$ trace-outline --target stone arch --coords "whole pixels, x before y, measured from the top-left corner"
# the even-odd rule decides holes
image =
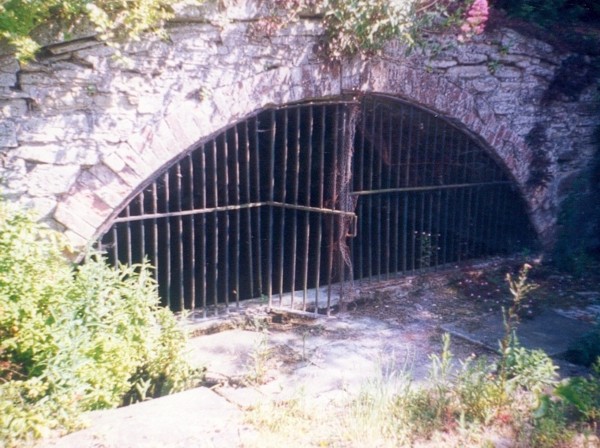
[[[482,100],[478,100],[468,91],[441,77],[430,74],[425,71],[392,61],[383,60],[365,64],[357,75],[347,81],[344,87],[363,92],[379,92],[404,98],[452,120],[456,125],[484,144],[484,148],[494,157],[503,164],[524,195],[531,157],[531,152],[524,139],[510,129],[510,125],[492,112],[491,106]]]
[[[211,299],[214,306],[265,296],[271,301],[276,295],[281,304],[302,290],[302,307],[308,306],[308,291],[326,287],[328,302],[333,290],[349,279],[363,280],[404,273],[479,257],[513,252],[516,248],[534,246],[535,236],[506,171],[472,137],[449,121],[414,103],[376,92],[357,96],[343,95],[267,108],[233,124],[177,157],[141,188],[100,238],[99,247],[106,252],[111,262],[134,264],[148,257],[155,267],[162,298],[176,311],[200,307],[205,313]]]
[[[76,247],[83,247],[93,242],[118,214],[129,199],[163,167],[190,150],[204,139],[219,133],[223,128],[269,105],[279,105],[318,98],[339,95],[339,70],[328,66],[312,66],[307,67],[274,69],[235,84],[234,91],[230,87],[214,90],[208,98],[202,98],[198,91],[171,109],[173,111],[156,123],[144,126],[137,134],[133,135],[113,153],[104,155],[103,162],[82,172],[69,192],[57,206],[53,219],[66,228],[65,233]]]
[[[337,95],[346,92],[381,93],[406,99],[443,116],[484,144],[484,148],[505,167],[522,193],[531,212],[533,205],[530,197],[524,194],[531,157],[530,150],[521,137],[512,131],[508,125],[491,112],[489,105],[477,100],[467,91],[444,79],[411,67],[387,61],[378,61],[363,65],[358,76],[344,79],[340,90],[341,70],[323,66],[296,69],[278,69],[269,71],[237,84],[235,90],[217,89],[207,99],[190,96],[156,124],[146,126],[119,148],[119,152],[107,155],[102,163],[83,172],[64,201],[58,205],[54,218],[61,224],[71,223],[65,232],[76,244],[89,243],[105,230],[127,202],[143,184],[148,182],[160,169],[204,139],[216,134],[225,127],[269,105],[279,105]],[[544,231],[532,213],[533,223],[539,233]]]

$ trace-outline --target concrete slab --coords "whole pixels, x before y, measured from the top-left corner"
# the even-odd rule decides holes
[[[545,310],[531,318],[522,319],[517,329],[517,336],[522,346],[531,349],[541,349],[551,356],[558,356],[566,352],[570,344],[586,332],[591,331],[594,327],[591,323],[581,320],[566,317],[552,310]],[[503,320],[501,313],[491,313],[485,316],[441,325],[442,329],[454,335],[475,343],[481,344],[492,350],[498,350],[499,342],[504,336]]]
[[[253,432],[244,424],[242,412],[234,405],[228,402],[209,389],[202,387],[121,408],[89,413],[86,417],[93,423],[90,427],[58,439],[46,439],[39,444],[38,448],[82,448],[86,447],[105,448],[137,448],[192,447],[207,448],[240,446],[240,437],[248,437]]]

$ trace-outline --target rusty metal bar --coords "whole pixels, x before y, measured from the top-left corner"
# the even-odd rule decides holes
[[[377,126],[378,130],[377,141],[380,145],[379,150],[379,154],[377,166],[377,184],[380,189],[383,185],[384,177],[384,160],[387,164],[391,163],[389,148],[386,147],[386,140],[384,136],[383,121],[383,107],[379,107],[377,117]],[[382,278],[385,253],[384,244],[382,244],[383,235],[382,232],[383,224],[382,201],[382,197],[379,195],[375,197],[376,209],[375,214],[377,223],[376,244],[376,262],[377,278],[380,279]]]
[[[339,134],[338,129],[340,125],[340,106],[336,106],[335,111],[333,125],[333,139],[331,152],[332,156],[332,160],[331,164],[332,170],[330,184],[331,184],[330,201],[332,201],[331,208],[335,207],[335,203],[337,200],[337,184],[336,180],[339,173],[338,161],[339,143]],[[327,260],[327,302],[326,307],[328,316],[330,315],[333,278],[334,257],[336,248],[334,247],[335,243],[335,235],[336,231],[335,226],[336,222],[333,215],[329,215],[328,243]]]
[[[298,108],[293,109],[295,116],[295,129],[293,157],[294,168],[292,174],[293,174],[292,193],[292,200],[294,205],[298,205],[299,195],[300,169],[300,109]],[[298,229],[297,222],[297,210],[294,209],[292,216],[292,242],[291,269],[290,267],[291,279],[291,301],[290,306],[294,308],[296,276],[297,252],[297,233]]]
[[[248,281],[249,293],[249,298],[255,297],[254,280],[254,261],[253,241],[252,210],[249,208],[246,209],[246,219],[247,225],[245,226],[246,232],[247,256]],[[248,121],[244,121],[243,126],[243,141],[244,139],[243,156],[242,158],[244,167],[243,171],[245,175],[244,190],[244,198],[243,202],[248,203],[252,202],[250,184],[251,186],[250,151],[250,138],[248,125]],[[261,262],[259,257],[258,262],[259,267]]]
[[[189,269],[191,273],[190,284],[190,290],[189,294],[190,300],[190,304],[189,308],[192,312],[195,311],[196,305],[196,261],[195,244],[195,218],[192,214],[189,218],[189,227],[190,231],[187,233],[189,242],[187,246],[189,253]],[[194,209],[194,200],[195,192],[194,187],[195,183],[194,170],[194,164],[191,154],[188,154],[187,158],[188,172],[187,174],[188,178],[188,189],[187,193],[188,197],[188,209]]]
[[[158,282],[158,276],[161,271],[162,263],[159,256],[158,233],[158,224],[156,219],[152,219],[152,261],[155,271],[156,279]],[[152,211],[157,213],[158,202],[157,204],[158,199],[157,184],[155,181],[152,185],[152,191],[151,195],[152,205]],[[114,228],[116,228],[118,224],[114,224]]]
[[[223,258],[223,267],[222,271],[223,275],[223,294],[225,305],[225,311],[229,313],[230,297],[232,292],[230,286],[230,254],[231,248],[229,243],[230,239],[230,213],[223,213],[224,223],[224,230],[223,235],[224,243],[222,248]],[[227,138],[227,131],[222,136],[223,153],[222,162],[223,167],[222,176],[223,185],[222,190],[223,194],[221,196],[223,197],[225,206],[230,206],[229,195],[229,168],[228,164],[229,152],[229,146]]]
[[[277,175],[281,183],[281,188],[279,196],[282,203],[286,203],[287,191],[287,175],[288,153],[288,123],[289,119],[288,114],[288,110],[287,108],[283,110],[283,118],[282,133],[283,141],[281,145],[282,153],[281,172]],[[285,239],[281,237],[285,236],[285,228],[286,216],[283,211],[280,215],[279,225],[279,236],[283,239],[279,245],[279,263],[278,267],[279,287],[279,306],[282,303],[284,290],[284,270],[285,248]]]
[[[170,220],[166,220],[165,224],[166,228],[166,236],[165,240],[167,244],[166,247],[166,278],[166,300],[170,308],[172,307],[171,298],[172,277],[171,276],[172,263],[171,256],[171,229]],[[166,171],[163,177],[165,202],[164,203],[165,208],[169,213],[170,195],[170,180],[169,171]]]
[[[184,298],[183,265],[184,267],[183,258],[183,227],[182,218],[180,215],[177,219],[177,232],[176,239],[177,237],[178,260],[178,270],[176,270],[176,282],[178,286],[179,306],[181,311],[185,309]],[[181,161],[176,166],[176,204],[179,211],[182,209],[182,197],[181,199],[182,184]]]
[[[304,188],[306,196],[305,200],[305,204],[311,205],[311,194],[312,166],[313,144],[314,121],[313,112],[313,106],[309,106],[307,111],[308,115],[308,122],[307,126],[308,130],[307,141],[306,167],[305,183]],[[303,292],[302,303],[302,310],[306,311],[307,307],[308,291],[309,262],[310,250],[310,213],[304,213],[304,233],[305,237],[304,252],[304,259],[302,277]],[[318,290],[318,284],[314,287]]]
[[[211,259],[212,267],[213,293],[213,304],[216,316],[218,314],[218,307],[217,307],[219,291],[218,292],[219,270],[218,266],[219,262],[219,213],[212,213],[213,236],[212,241],[212,255]],[[210,141],[211,166],[213,175],[212,192],[213,194],[212,201],[216,208],[219,204],[218,191],[218,179],[217,144],[215,140]]]
[[[325,165],[325,157],[324,159],[326,144],[325,145],[326,138],[325,134],[326,124],[326,107],[321,107],[320,136],[318,148],[319,160],[318,183],[318,207],[324,207],[324,191],[325,177],[324,171]],[[320,213],[318,216],[318,222],[316,244],[315,251],[317,255],[315,274],[315,314],[318,313],[319,307],[319,289],[321,278],[321,272],[323,249],[322,251],[323,228],[323,217]]]
[[[253,199],[250,193],[248,200],[250,202],[254,201],[258,202],[261,198],[260,175],[261,175],[260,164],[261,159],[259,141],[260,143],[259,134],[258,118],[254,118],[253,138],[254,146],[254,180],[255,198]],[[256,294],[261,295],[264,293],[262,278],[263,278],[262,267],[262,233],[261,210],[256,208],[255,212],[256,220],[256,238],[257,270],[257,275],[258,291],[252,291],[253,298]]]
[[[200,244],[200,253],[201,285],[202,313],[205,319],[207,315],[208,295],[207,272],[208,257],[207,250],[207,236],[206,232],[207,224],[207,220],[205,215],[200,215],[200,228],[201,236],[199,244]],[[197,190],[199,193],[199,207],[201,208],[206,207],[207,201],[207,190],[206,167],[206,156],[207,146],[205,145],[200,149],[199,166],[199,186]]]
[[[270,116],[270,132],[269,149],[270,153],[269,166],[269,192],[268,196],[270,201],[274,201],[274,189],[275,175],[274,166],[275,162],[276,128],[275,111],[272,109]],[[273,307],[272,292],[273,266],[273,239],[272,239],[274,223],[273,209],[272,206],[269,210],[269,228],[268,247],[267,252],[268,256],[267,265],[267,292],[269,304],[269,307]]]
[[[234,223],[234,231],[235,235],[234,242],[235,253],[234,262],[234,272],[233,289],[232,294],[234,295],[235,299],[236,308],[239,309],[240,303],[240,219],[240,213],[238,211],[233,213]],[[232,155],[234,167],[233,168],[233,173],[234,201],[237,206],[240,202],[240,171],[239,162],[240,144],[239,139],[238,126],[235,126],[232,131],[234,135],[233,153]]]

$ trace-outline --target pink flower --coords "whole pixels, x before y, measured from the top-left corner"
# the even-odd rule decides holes
[[[460,29],[462,33],[458,36],[460,41],[468,40],[473,36],[483,33],[487,21],[489,16],[489,9],[488,0],[475,0],[469,9],[465,22],[461,25]]]

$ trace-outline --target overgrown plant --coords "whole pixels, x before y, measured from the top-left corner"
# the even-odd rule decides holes
[[[40,47],[40,35],[50,32],[58,41],[68,39],[79,30],[91,29],[98,33],[100,39],[113,42],[117,39],[129,39],[138,40],[143,32],[152,31],[162,35],[164,22],[174,16],[172,6],[179,0],[11,0],[3,0],[0,4],[0,36],[7,40],[15,49],[17,58],[21,60],[31,59]]]
[[[69,249],[63,236],[0,202],[0,440],[9,447],[41,436],[51,429],[72,430],[78,423],[78,415],[83,411],[117,406],[182,389],[194,382],[195,372],[184,360],[185,339],[172,314],[159,306],[156,284],[147,264],[131,267],[110,268],[100,254],[91,255],[82,266],[73,266],[62,254]]]
[[[520,346],[516,333],[520,320],[519,313],[528,294],[539,286],[529,281],[528,276],[531,266],[527,263],[522,266],[516,279],[508,272],[506,278],[512,298],[511,305],[506,309],[502,308],[504,330],[504,334],[500,342],[500,360],[498,366],[498,373],[501,389],[505,394],[512,388],[520,386],[539,393],[544,386],[554,384],[556,375],[556,367],[548,356],[542,350],[530,350]]]
[[[596,430],[600,421],[600,357],[598,357],[593,367],[592,373],[589,378],[577,377],[571,378],[556,388],[555,394],[576,408],[584,419],[593,424]]]

